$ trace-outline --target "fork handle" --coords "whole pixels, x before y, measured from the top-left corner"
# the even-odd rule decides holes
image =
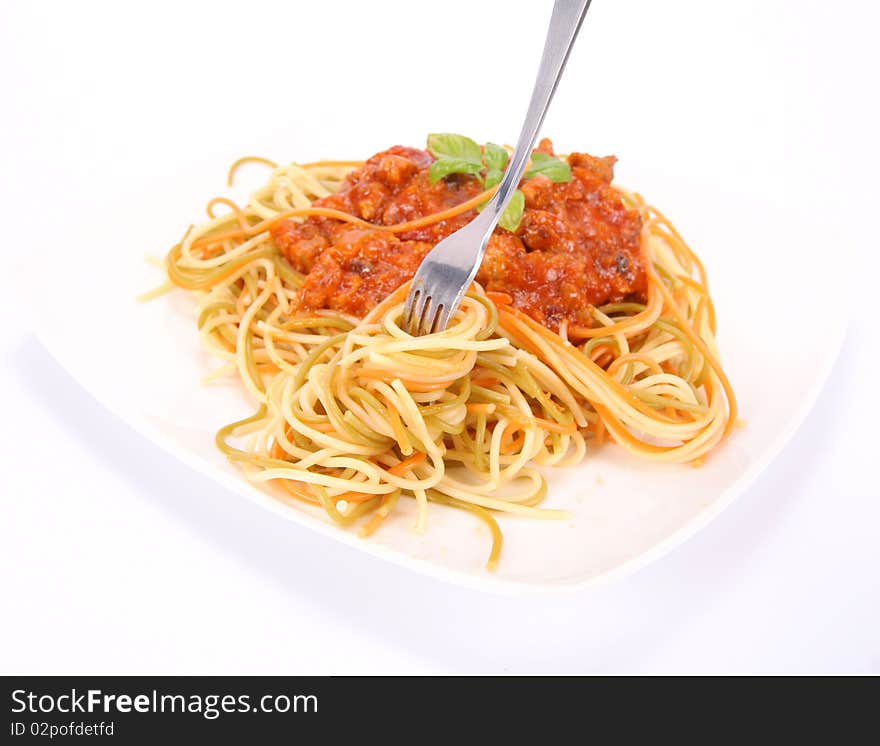
[[[537,136],[588,8],[592,0],[556,0],[554,6],[548,30],[542,57],[527,114],[509,165],[496,193],[485,210],[493,216],[491,231],[497,223],[519,183],[529,159]]]

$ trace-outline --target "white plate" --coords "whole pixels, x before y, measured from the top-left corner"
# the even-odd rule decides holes
[[[642,463],[610,444],[591,454],[580,467],[550,473],[547,506],[570,509],[571,521],[543,522],[499,516],[505,543],[498,572],[488,573],[483,566],[489,546],[488,531],[468,514],[431,505],[427,534],[417,535],[411,529],[413,513],[408,502],[368,541],[334,526],[321,512],[284,505],[247,482],[213,447],[217,428],[254,411],[244,392],[234,381],[205,386],[199,380],[218,364],[203,351],[196,332],[192,300],[179,291],[145,305],[134,302],[135,295],[161,282],[161,273],[143,260],[146,252],[159,256],[189,222],[202,219],[194,207],[216,193],[207,188],[218,167],[175,174],[173,182],[141,187],[142,194],[99,207],[81,228],[69,227],[64,249],[34,271],[43,298],[75,298],[68,311],[57,305],[36,324],[42,341],[62,365],[106,407],[171,454],[248,499],[298,524],[289,537],[309,528],[411,569],[462,584],[493,590],[571,589],[619,576],[653,560],[707,524],[753,481],[793,434],[814,401],[835,358],[845,330],[846,310],[823,314],[814,300],[826,283],[834,283],[831,264],[807,261],[811,255],[825,255],[830,237],[802,215],[790,215],[702,185],[680,183],[630,164],[625,175],[628,185],[662,184],[662,193],[647,193],[645,197],[667,212],[706,263],[719,317],[719,344],[746,423],[700,468]]]

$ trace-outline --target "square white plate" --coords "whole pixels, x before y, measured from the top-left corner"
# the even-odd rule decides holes
[[[650,562],[704,526],[749,485],[792,435],[818,395],[845,333],[846,309],[823,310],[815,301],[824,285],[836,283],[833,264],[809,260],[811,256],[825,256],[834,238],[808,217],[757,204],[704,185],[679,183],[663,176],[664,193],[645,195],[674,221],[707,266],[719,321],[719,344],[746,423],[699,468],[641,463],[611,444],[595,451],[577,468],[549,472],[548,507],[567,507],[573,519],[562,522],[540,522],[500,515],[505,547],[496,573],[483,569],[489,545],[488,531],[470,515],[436,505],[430,507],[428,530],[423,536],[412,532],[413,512],[407,501],[368,541],[335,526],[320,511],[285,504],[250,484],[213,446],[216,429],[254,411],[243,389],[232,379],[203,386],[201,377],[220,364],[203,351],[196,332],[193,300],[180,291],[143,305],[135,302],[136,295],[162,282],[162,273],[143,259],[146,252],[160,257],[189,223],[203,219],[193,206],[225,190],[205,194],[205,169],[194,169],[99,206],[80,225],[68,226],[64,249],[52,251],[50,262],[35,256],[36,297],[71,299],[63,306],[42,304],[35,312],[39,336],[57,360],[101,403],[159,446],[228,488],[299,525],[290,533],[312,529],[412,569],[466,585],[495,590],[566,590],[612,578]],[[628,185],[638,188],[638,168],[628,168]],[[259,184],[259,174],[246,172],[251,187]],[[687,206],[679,215],[670,205]]]

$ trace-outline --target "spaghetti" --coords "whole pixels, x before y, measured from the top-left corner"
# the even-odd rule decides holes
[[[428,527],[428,503],[441,503],[470,511],[489,526],[493,540],[487,568],[496,566],[503,541],[494,514],[509,513],[536,519],[562,519],[566,512],[540,507],[547,487],[539,468],[579,464],[588,450],[608,438],[639,457],[664,462],[699,462],[727,435],[736,417],[736,399],[719,361],[715,338],[715,313],[703,266],[668,220],[636,194],[617,190],[624,204],[641,218],[640,250],[648,271],[645,302],[613,302],[589,309],[592,325],[562,322],[555,332],[515,306],[509,294],[473,285],[446,331],[413,338],[402,329],[403,303],[409,284],[401,285],[362,317],[326,308],[303,310],[298,297],[305,278],[283,255],[271,232],[280,222],[317,216],[395,234],[404,234],[464,215],[492,195],[488,189],[438,213],[386,225],[314,203],[338,192],[357,161],[278,165],[256,157],[235,162],[229,178],[243,162],[258,161],[273,169],[269,179],[243,208],[219,197],[208,204],[208,221],[190,229],[166,257],[166,269],[172,285],[199,293],[198,329],[206,346],[227,363],[217,374],[236,373],[259,406],[254,415],[224,427],[217,435],[217,446],[255,482],[270,486],[283,499],[318,505],[341,526],[359,523],[361,536],[375,532],[403,496],[416,501],[416,531]]]

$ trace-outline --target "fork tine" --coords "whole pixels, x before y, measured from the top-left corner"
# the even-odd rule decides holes
[[[448,304],[440,305],[436,321],[436,331],[444,331],[448,325],[451,315],[452,306]]]
[[[416,278],[413,282],[413,286],[407,296],[404,309],[404,326],[406,330],[411,336],[418,336],[419,323],[424,309],[424,304],[425,296],[421,282]]]
[[[442,305],[438,304],[436,300],[432,297],[431,302],[430,314],[426,313],[423,324],[424,334],[434,334],[437,330],[438,322],[440,314],[442,311]]]
[[[423,288],[419,290],[414,302],[411,314],[409,318],[409,333],[414,336],[421,336],[423,327],[423,320],[427,311],[430,300],[429,296]]]
[[[419,288],[418,279],[416,276],[413,280],[405,300],[404,307],[404,326],[409,326],[414,307],[417,301],[419,293]]]
[[[432,295],[425,293],[425,301],[423,311],[418,320],[418,335],[425,335],[431,333],[435,315],[436,308],[436,304]]]

